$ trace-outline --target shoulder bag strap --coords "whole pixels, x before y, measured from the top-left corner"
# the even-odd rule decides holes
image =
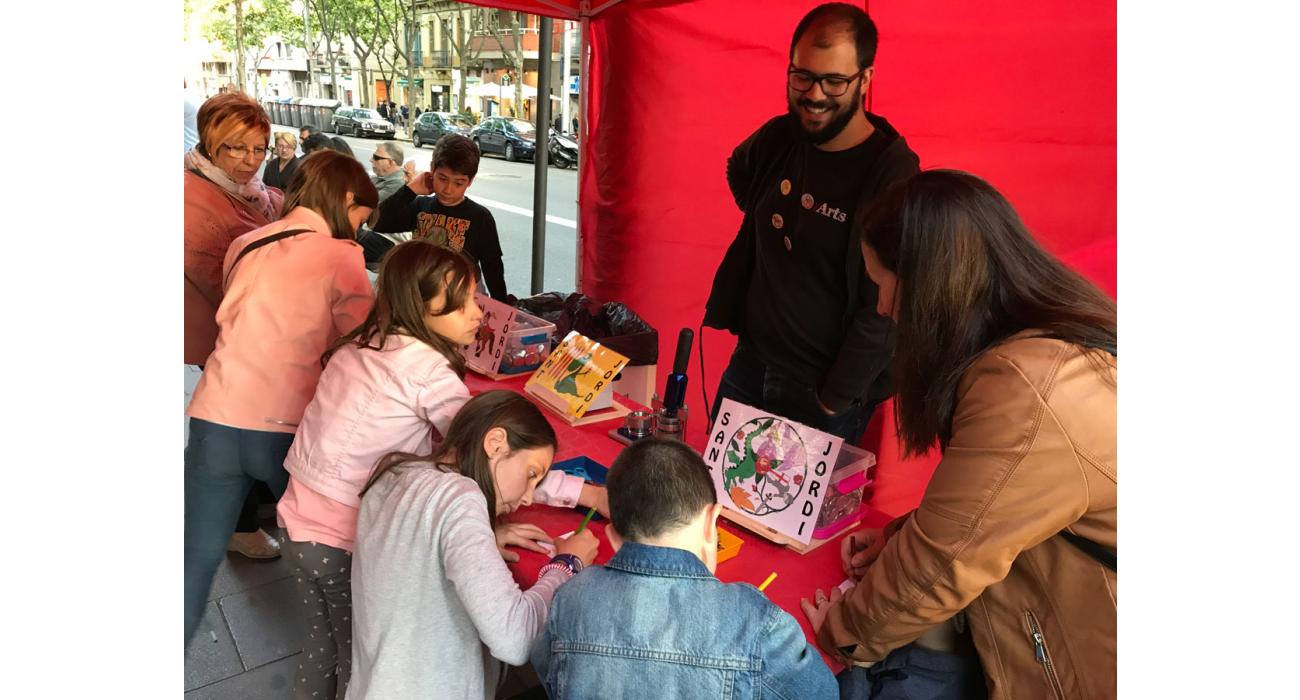
[[[311,231],[311,229],[302,228],[300,229],[291,229],[272,234],[256,241],[243,248],[232,262],[230,267],[223,282],[223,288],[228,288],[230,279],[239,261],[243,259],[246,255],[256,249],[277,241],[303,233]]]

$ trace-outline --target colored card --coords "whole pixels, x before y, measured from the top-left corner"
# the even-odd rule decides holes
[[[842,442],[841,438],[808,427],[774,414],[724,398],[710,433],[704,456],[712,474],[721,504],[804,544],[810,543]]]
[[[525,391],[535,396],[552,409],[574,420],[581,418],[597,399],[607,392],[613,380],[628,362],[628,358],[572,330],[525,384]]]
[[[483,312],[483,318],[474,342],[460,349],[468,367],[482,374],[492,375],[498,372],[504,352],[508,333],[513,326],[516,312],[515,308],[478,293],[476,300]]]

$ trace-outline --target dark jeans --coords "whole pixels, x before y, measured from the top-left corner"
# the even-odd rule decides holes
[[[224,426],[191,417],[189,439],[185,452],[185,547],[184,552],[185,640],[187,645],[201,620],[212,581],[252,486],[258,481],[265,482],[277,500],[287,487],[288,474],[282,465],[295,435],[289,433],[247,430]]]
[[[876,407],[875,402],[864,405],[854,404],[838,415],[828,417],[819,405],[816,386],[782,374],[777,370],[768,367],[753,347],[741,338],[721,378],[710,421],[714,420],[723,399],[727,398],[761,409],[802,424],[840,437],[852,445],[857,445]]]
[[[952,653],[929,650],[910,644],[892,651],[886,658],[869,668],[851,667],[837,675],[841,700],[984,700],[987,696],[985,681],[978,659],[973,653]]]

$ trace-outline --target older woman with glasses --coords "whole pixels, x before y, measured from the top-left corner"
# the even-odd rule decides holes
[[[287,189],[289,183],[301,160],[296,155],[297,143],[297,137],[290,132],[277,132],[274,137],[274,153],[275,157],[267,162],[262,179],[264,184],[268,187],[274,187],[283,191]]]
[[[268,117],[257,103],[242,93],[225,92],[205,101],[196,115],[200,141],[185,155],[184,194],[184,364],[203,367],[214,350],[218,333],[216,314],[223,297],[222,270],[228,247],[239,236],[275,221],[279,216],[283,198],[281,190],[266,187],[256,174],[266,158],[272,128]],[[256,497],[249,495],[228,548],[253,559],[273,559],[279,556],[278,544],[258,526]]]

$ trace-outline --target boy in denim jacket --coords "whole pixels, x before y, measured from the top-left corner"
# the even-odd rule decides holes
[[[532,649],[531,660],[552,700],[575,698],[704,698],[763,697],[812,699],[838,697],[837,683],[816,649],[809,644],[797,622],[749,584],[724,584],[714,577],[718,542],[716,490],[705,463],[682,442],[646,438],[625,449],[611,466],[607,484],[611,522],[605,531],[617,554],[605,565],[585,569],[556,592],[545,630]]]

